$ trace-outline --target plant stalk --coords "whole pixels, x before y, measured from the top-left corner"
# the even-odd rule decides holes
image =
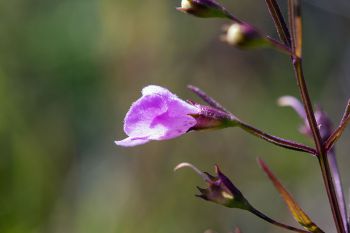
[[[326,151],[321,138],[317,123],[315,118],[313,109],[312,105],[303,73],[302,64],[301,58],[294,56],[292,60],[294,71],[298,86],[304,106],[315,143],[318,154],[318,158],[322,174],[323,179],[326,189],[328,197],[330,203],[335,224],[336,224],[337,232],[342,233],[346,233],[345,227],[342,220],[342,217],[338,202],[331,170],[329,164]]]
[[[260,130],[248,124],[241,121],[239,123],[239,127],[246,131],[247,132],[264,140],[279,146],[293,150],[305,152],[315,156],[317,155],[317,151],[314,149],[305,145],[289,140],[272,135],[271,135]]]

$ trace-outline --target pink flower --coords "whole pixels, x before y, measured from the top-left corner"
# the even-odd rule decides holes
[[[195,115],[201,113],[199,108],[180,99],[168,90],[160,86],[150,85],[142,89],[142,96],[135,102],[131,106],[124,120],[124,130],[128,137],[119,141],[114,141],[118,145],[128,147],[144,144],[152,140],[165,140],[174,138],[185,134],[191,127],[195,126],[197,122],[195,118],[190,115]]]

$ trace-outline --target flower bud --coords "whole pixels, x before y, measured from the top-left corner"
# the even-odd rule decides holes
[[[233,115],[210,106],[205,106],[197,104],[193,104],[200,110],[197,114],[192,114],[191,116],[196,119],[196,125],[195,125],[190,129],[193,130],[198,130],[212,128],[210,129],[217,128],[221,128],[237,126],[239,124],[239,120],[234,116]]]
[[[322,140],[324,140],[328,139],[332,132],[332,123],[329,117],[325,111],[319,106],[316,106],[315,113],[315,117],[319,127],[320,133]]]
[[[229,26],[225,28],[226,34],[222,37],[223,41],[227,42],[228,44],[236,46],[240,48],[252,48],[268,46],[269,44],[268,40],[259,33],[255,28],[250,25],[243,23],[234,23]]]
[[[201,193],[196,196],[208,201],[209,201],[231,208],[238,208],[247,210],[251,210],[251,206],[248,202],[243,195],[235,186],[220,170],[218,166],[215,166],[215,171],[217,176],[213,176],[207,173],[201,171],[191,164],[187,163],[181,163],[174,169],[177,170],[184,167],[188,167],[192,169],[200,175],[208,185],[208,188],[197,188]]]
[[[177,10],[190,14],[195,16],[204,18],[215,17],[225,18],[229,16],[228,12],[218,3],[214,0],[182,0],[181,3],[181,7],[178,7]]]

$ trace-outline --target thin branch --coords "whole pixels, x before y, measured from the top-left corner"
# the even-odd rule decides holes
[[[240,122],[240,127],[249,133],[262,139],[266,141],[285,148],[293,150],[305,152],[310,154],[314,156],[317,156],[317,151],[314,149],[305,145],[289,140],[272,135],[266,133],[246,123],[242,122]]]
[[[229,19],[231,19],[233,22],[238,23],[242,23],[242,21],[235,16],[226,9],[224,7],[223,10]]]
[[[227,110],[219,103],[199,88],[195,86],[191,85],[186,86],[204,101],[213,107],[231,115],[235,120],[239,122],[239,127],[240,127],[249,133],[262,139],[269,142],[282,147],[293,150],[305,152],[315,156],[317,155],[317,151],[314,149],[305,145],[286,139],[271,135],[260,130],[240,120],[235,116]]]
[[[337,128],[327,140],[325,143],[325,147],[327,151],[328,150],[332,149],[332,148],[337,140],[342,136],[342,134],[346,128],[346,127],[350,121],[350,115],[349,115],[344,119],[343,119],[339,126]]]
[[[343,115],[341,122],[343,122],[347,116],[348,117],[350,114],[350,99],[349,99]]]
[[[346,107],[342,118],[337,128],[327,140],[325,143],[325,146],[326,150],[331,150],[334,145],[336,141],[340,138],[348,123],[349,123],[350,109],[350,99],[349,99]]]
[[[264,214],[258,210],[252,207],[251,208],[249,211],[260,218],[270,223],[288,230],[301,233],[309,233],[309,231],[307,231],[300,229],[287,225],[284,224],[272,219]]]
[[[264,37],[273,45],[273,47],[282,52],[288,55],[293,56],[293,52],[292,51],[288,46],[274,39],[269,36]]]
[[[277,4],[276,0],[265,0],[265,1],[267,5],[271,16],[272,16],[276,29],[281,40],[289,47],[291,46],[290,34],[286,24],[283,16],[281,12],[278,3]]]

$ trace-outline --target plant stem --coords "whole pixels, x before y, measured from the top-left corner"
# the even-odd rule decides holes
[[[309,231],[302,230],[285,224],[278,222],[272,219],[261,212],[253,207],[252,207],[247,211],[249,211],[260,218],[270,223],[283,228],[291,231],[305,233],[309,233]]]
[[[292,60],[295,75],[301,96],[307,116],[308,121],[312,132],[318,154],[318,157],[323,179],[327,192],[328,198],[330,202],[331,207],[333,216],[336,226],[338,233],[346,233],[345,228],[343,224],[341,212],[339,206],[331,172],[327,156],[327,153],[323,144],[318,127],[314,114],[313,107],[309,96],[307,87],[303,73],[302,64],[301,58],[294,56]]]
[[[305,145],[289,140],[272,135],[266,133],[248,124],[241,121],[240,120],[239,125],[239,126],[247,132],[262,139],[279,146],[293,150],[305,152],[313,155],[317,155],[317,151],[314,149]]]
[[[266,36],[266,38],[271,44],[274,48],[288,55],[293,56],[293,53],[291,49],[286,45],[274,39],[269,36]]]
[[[340,209],[342,215],[343,223],[347,231],[349,231],[347,228],[347,212],[346,205],[342,184],[341,178],[337,162],[335,150],[333,149],[329,151],[328,152],[328,159],[330,166],[331,171],[333,175],[333,178],[337,196],[338,201]]]
[[[301,4],[301,0],[289,0],[288,3],[289,20],[291,33],[291,40],[292,50],[296,55],[291,57],[295,76],[307,117],[308,122],[311,130],[318,154],[318,159],[320,166],[323,179],[327,193],[336,227],[338,233],[347,233],[344,224],[338,200],[332,172],[327,155],[327,151],[321,137],[317,122],[315,118],[314,112],[303,72],[301,55],[302,45],[302,27]]]

